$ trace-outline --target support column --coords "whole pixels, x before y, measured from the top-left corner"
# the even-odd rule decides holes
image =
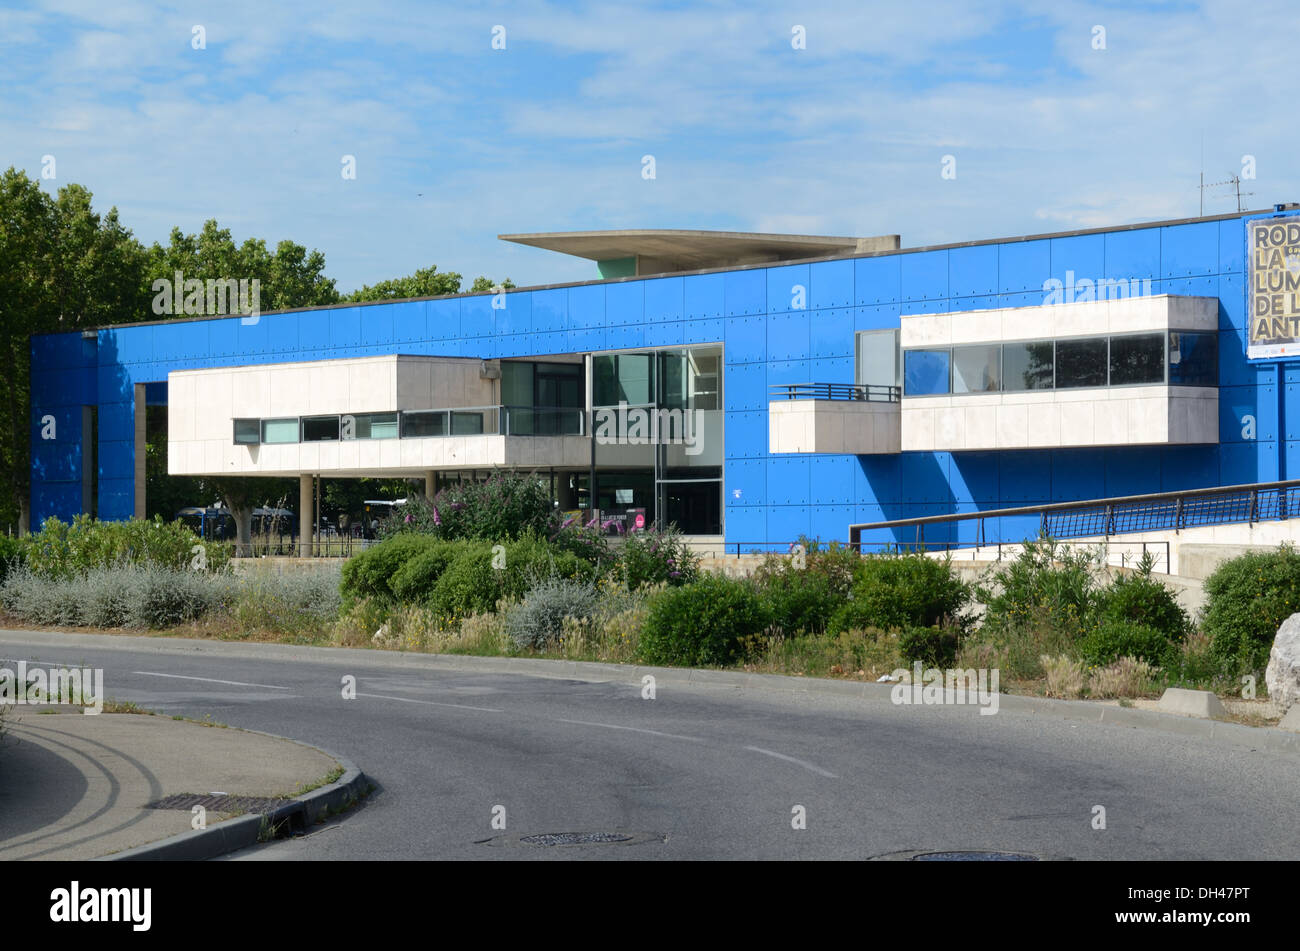
[[[436,471],[430,470],[425,472],[425,483],[424,494],[427,499],[432,499],[436,493]]]
[[[82,483],[81,514],[95,515],[97,501],[94,492],[96,482],[95,477],[96,455],[94,416],[94,407],[85,404],[82,408],[82,423],[81,462]]]
[[[309,557],[312,549],[311,542],[314,526],[314,477],[310,474],[300,474],[299,481],[299,557]]]
[[[146,490],[147,478],[146,455],[146,421],[147,417],[146,384],[135,383],[134,388],[134,495],[133,518],[144,519],[146,516]]]

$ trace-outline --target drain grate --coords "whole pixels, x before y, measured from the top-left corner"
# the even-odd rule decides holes
[[[611,844],[631,841],[634,837],[630,834],[601,832],[587,833],[567,833],[538,834],[522,836],[519,841],[527,845],[556,846],[600,844]]]
[[[229,795],[225,794],[194,794],[184,793],[165,797],[149,804],[147,808],[160,809],[191,810],[195,806],[202,806],[205,810],[220,813],[271,813],[293,801],[283,798]]]

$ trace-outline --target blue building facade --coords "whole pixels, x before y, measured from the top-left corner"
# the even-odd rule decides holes
[[[54,515],[66,520],[86,508],[84,465],[97,465],[95,512],[104,519],[130,518],[136,509],[137,400],[166,403],[168,373],[185,370],[400,354],[493,359],[721,344],[723,413],[722,530],[729,545],[778,547],[803,536],[845,540],[849,524],[1067,501],[1284,479],[1300,473],[1300,366],[1284,359],[1248,360],[1247,222],[1263,217],[1297,218],[1288,210],[817,260],[509,291],[501,308],[486,294],[264,314],[254,322],[237,316],[125,325],[31,338],[31,524]],[[1040,306],[1049,283],[1080,277],[1149,282],[1150,294],[1213,298],[1218,301],[1218,442],[1212,444],[870,454],[772,453],[769,444],[769,405],[774,386],[807,382],[855,384],[855,333],[898,328],[904,316]],[[974,526],[961,523],[927,532],[927,540],[974,543]],[[1034,532],[1037,522],[1007,520],[995,532],[1009,541]],[[93,452],[87,420],[96,419]]]

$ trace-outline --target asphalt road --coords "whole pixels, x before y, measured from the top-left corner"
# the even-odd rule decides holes
[[[971,708],[938,708],[730,687],[659,683],[654,699],[643,699],[640,682],[594,682],[497,672],[475,673],[438,669],[437,657],[163,639],[0,631],[0,657],[50,665],[103,667],[108,696],[159,711],[215,720],[309,742],[353,760],[379,787],[363,805],[307,836],[247,850],[234,858],[275,860],[563,858],[567,859],[798,858],[860,859],[901,850],[996,849],[1082,859],[1295,859],[1300,857],[1300,757],[1253,750],[1244,743],[1005,711],[982,717]],[[565,832],[634,834],[631,843],[548,848],[522,846],[519,836]],[[343,699],[343,677],[355,677],[357,697]],[[807,828],[793,829],[794,809],[802,806]],[[1098,805],[1105,807],[1105,829],[1093,828]],[[503,806],[506,830],[492,826]]]

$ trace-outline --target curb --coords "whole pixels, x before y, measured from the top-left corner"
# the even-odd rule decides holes
[[[240,730],[247,733],[288,741],[314,750],[334,760],[345,770],[339,780],[290,800],[270,813],[241,816],[218,823],[209,828],[184,833],[97,859],[97,861],[200,861],[214,858],[258,844],[265,821],[273,827],[287,825],[290,830],[305,829],[329,815],[355,803],[365,794],[370,784],[361,771],[347,759],[316,746],[262,731]]]

